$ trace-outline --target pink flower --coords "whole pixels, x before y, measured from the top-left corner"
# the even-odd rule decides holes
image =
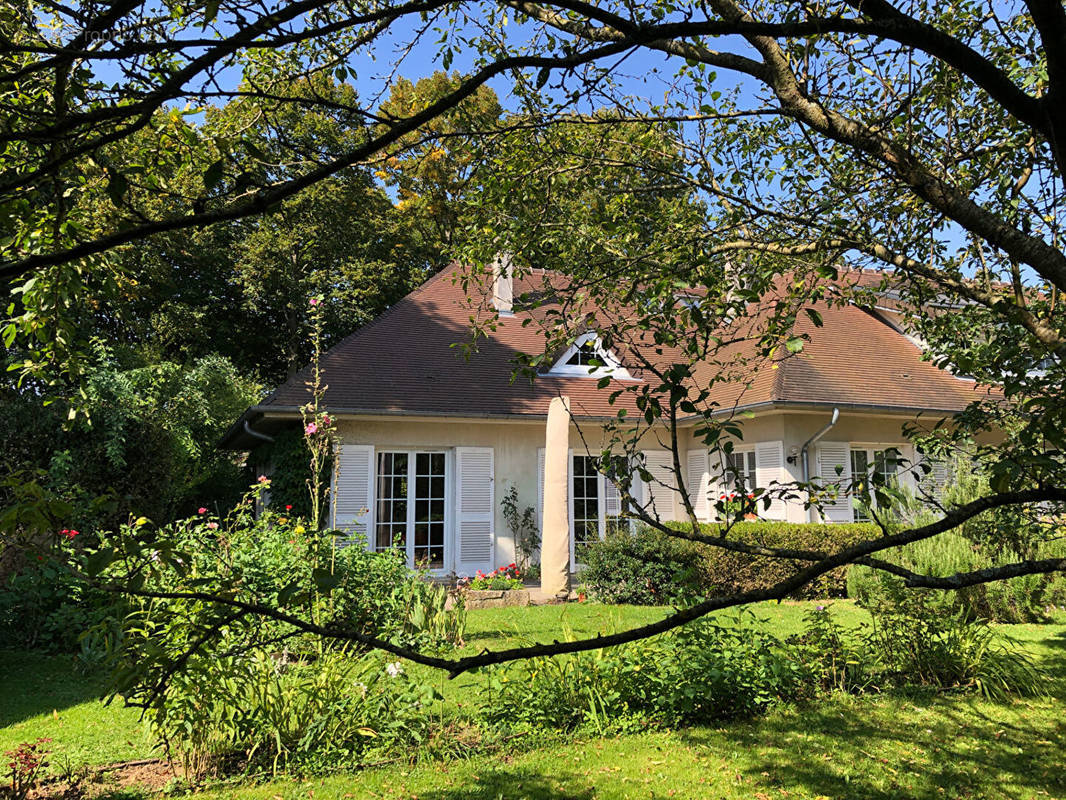
[[[270,480],[267,476],[263,475],[259,475],[257,481],[261,484],[266,483]]]
[[[323,415],[321,422],[323,426],[327,427],[331,425],[332,421],[328,415]]]
[[[72,539],[78,535],[79,535],[79,531],[72,529],[64,529],[60,531],[60,534],[68,539]]]
[[[313,308],[319,304],[319,299],[314,297],[310,299],[310,304]]]
[[[305,430],[305,435],[309,436],[315,434],[318,430],[318,426],[313,422],[306,425]]]
[[[211,530],[217,530],[219,526],[217,522],[210,522],[208,523],[207,523],[206,527]]]
[[[205,507],[200,507],[197,512],[200,515],[204,515],[208,513],[208,509]]]

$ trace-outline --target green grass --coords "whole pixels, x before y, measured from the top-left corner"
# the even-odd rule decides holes
[[[512,741],[507,750],[448,762],[426,761],[416,766],[398,764],[328,778],[219,786],[197,795],[197,800],[399,798],[429,800],[518,800],[640,798],[860,798],[1065,798],[1066,784],[1066,624],[1001,626],[1004,632],[1021,641],[1052,673],[1051,697],[992,703],[971,695],[923,693],[861,697],[837,696],[813,706],[781,708],[758,720],[723,727],[647,733],[609,738],[552,738]],[[0,653],[0,674],[15,676],[16,702],[11,706],[5,681],[0,740],[3,745],[38,736],[54,737],[53,749],[75,748],[80,757],[100,762],[145,756],[148,745],[129,710],[103,706],[91,699],[92,691],[62,660]],[[665,609],[603,607],[590,604],[470,612],[466,651],[497,648],[529,639],[545,640],[612,630],[659,619]],[[810,603],[759,606],[755,612],[780,637],[799,630]],[[447,705],[476,701],[483,678],[464,676],[444,683]],[[867,616],[848,602],[837,602],[833,613],[846,624],[860,624]],[[439,673],[425,671],[427,679],[441,681]],[[50,716],[54,705],[59,710],[58,722]]]
[[[20,743],[41,737],[53,740],[47,746],[54,754],[51,759],[53,768],[60,769],[66,766],[95,765],[151,757],[151,743],[143,726],[139,724],[139,710],[123,707],[120,700],[106,706],[101,701],[105,686],[99,678],[87,678],[76,673],[71,658],[0,650],[0,752],[6,752]]]

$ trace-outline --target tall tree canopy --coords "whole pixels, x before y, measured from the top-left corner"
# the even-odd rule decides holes
[[[784,290],[757,339],[764,354],[803,348],[787,334],[789,319],[823,296],[845,261],[891,270],[889,281],[927,339],[930,358],[1002,387],[1006,401],[974,406],[950,436],[971,435],[1011,414],[1014,435],[977,453],[994,474],[991,495],[944,512],[936,524],[892,533],[834,554],[804,553],[811,566],[759,596],[712,597],[657,624],[598,640],[509,650],[452,661],[403,653],[453,671],[537,653],[587,649],[662,631],[717,608],[784,594],[836,565],[873,561],[887,547],[936,535],[990,509],[1065,500],[1066,317],[1058,307],[1066,279],[1061,233],[1066,152],[1066,10],[1058,0],[1028,0],[991,6],[871,0],[818,3],[551,2],[247,3],[222,1],[198,7],[132,2],[69,8],[10,6],[3,12],[0,183],[0,275],[20,282],[21,314],[6,330],[9,345],[23,333],[45,357],[68,344],[70,319],[87,286],[113,270],[121,249],[161,234],[183,236],[287,210],[315,229],[296,209],[313,188],[363,169],[382,169],[397,191],[422,198],[438,213],[451,189],[426,167],[460,132],[438,121],[494,81],[511,113],[476,132],[485,153],[523,147],[500,138],[522,129],[559,150],[559,162],[501,160],[482,188],[486,204],[460,251],[480,263],[506,247],[525,268],[546,256],[565,257],[583,295],[607,309],[636,301],[640,314],[621,318],[613,334],[683,344],[685,356],[646,397],[652,417],[673,418],[676,409],[704,415],[708,443],[717,443],[722,427],[686,365],[700,350],[723,345],[717,330],[769,286]],[[245,127],[204,125],[206,140],[186,135],[182,115],[229,102],[343,119],[343,137],[291,170],[279,169]],[[566,183],[589,205],[572,216],[570,240],[540,225],[549,242],[538,249],[528,239],[534,204],[504,203],[529,187]],[[375,61],[387,52],[402,66],[424,56],[455,73],[428,86],[400,87],[384,106],[395,72]],[[1062,562],[1027,562],[939,581],[908,574],[911,585],[962,586],[1006,576],[1064,568]],[[106,225],[92,224],[82,199],[102,185],[118,211]],[[682,158],[625,154],[644,124],[650,142]],[[144,147],[137,161],[110,162],[109,148],[139,139]],[[571,334],[563,321],[545,327],[547,347]],[[678,308],[676,291],[699,287],[702,302]],[[475,102],[477,126],[493,122],[490,104]],[[588,127],[571,145],[552,131]],[[176,162],[181,186],[156,164]],[[599,129],[609,130],[603,149],[589,148]],[[163,198],[157,205],[137,204],[138,192]],[[929,299],[952,313],[925,316]],[[350,86],[332,93],[327,75]]]

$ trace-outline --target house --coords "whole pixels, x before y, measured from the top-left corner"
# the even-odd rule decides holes
[[[333,526],[363,533],[370,547],[383,550],[402,543],[410,564],[425,563],[440,573],[471,574],[515,561],[515,545],[502,513],[500,499],[514,485],[521,506],[535,506],[540,520],[543,506],[546,418],[553,398],[568,397],[571,417],[567,498],[572,566],[581,542],[604,536],[623,512],[617,487],[594,468],[604,423],[615,418],[619,405],[634,402],[627,392],[610,404],[611,388],[598,388],[604,374],[617,386],[645,380],[627,353],[607,351],[591,328],[534,380],[513,380],[517,354],[542,352],[545,340],[535,326],[522,324],[531,312],[513,308],[513,299],[562,277],[539,272],[512,281],[506,270],[497,270],[490,299],[472,301],[459,281],[460,268],[454,264],[324,354],[325,406],[336,417],[341,441],[331,512]],[[916,458],[902,428],[920,416],[931,423],[961,411],[984,391],[971,380],[957,377],[921,359],[920,346],[902,328],[891,296],[882,304],[823,307],[821,328],[801,314],[793,330],[811,339],[796,357],[751,367],[744,379],[716,384],[712,399],[724,413],[746,412],[743,435],[725,461],[711,455],[694,433],[697,419],[680,420],[679,457],[699,517],[710,520],[718,493],[817,477],[844,482],[860,470],[896,470],[896,453],[905,464]],[[223,446],[250,450],[258,440],[299,421],[299,407],[308,400],[307,375],[302,372],[243,414],[227,435]],[[654,482],[634,482],[633,494],[662,521],[685,518],[669,451],[652,430],[641,440],[641,454]],[[466,360],[454,345],[470,340],[469,318],[498,311],[501,319]],[[762,517],[798,522],[819,520],[819,513],[798,502],[775,500]],[[861,518],[864,510],[850,498],[842,496],[822,510],[821,519],[840,523]]]

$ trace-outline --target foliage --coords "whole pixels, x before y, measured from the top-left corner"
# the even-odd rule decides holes
[[[795,698],[803,692],[803,667],[790,662],[774,638],[743,625],[725,626],[715,621],[703,621],[679,632],[638,643],[576,655],[534,659],[513,667],[496,669],[488,679],[489,696],[482,712],[490,724],[508,727],[554,728],[564,730],[584,728],[600,733],[642,729],[649,724],[667,726],[715,723],[758,713],[777,701]]]
[[[1045,691],[1049,677],[1017,644],[998,636],[988,624],[945,615],[922,603],[920,598],[907,606],[875,613],[873,627],[847,630],[821,606],[807,613],[803,632],[784,640],[752,626],[748,618],[704,620],[668,634],[593,652],[534,659],[494,670],[488,679],[489,697],[481,712],[489,724],[511,728],[585,729],[601,734],[656,726],[707,725],[762,713],[772,706],[789,701],[809,701],[826,692],[839,691],[857,694],[896,687],[930,686],[942,689],[975,689],[988,698],[1002,699],[1010,695],[1038,695]]]
[[[152,709],[148,718],[155,734],[184,765],[188,775],[198,777],[211,769],[228,768],[283,770],[301,773],[357,766],[371,754],[419,746],[428,734],[430,719],[424,708],[437,696],[431,686],[412,680],[398,664],[388,664],[378,655],[354,657],[342,651],[327,652],[312,661],[290,661],[284,652],[256,652],[231,656],[194,656],[171,684],[164,701]]]
[[[92,638],[102,631],[119,629],[127,607],[121,599],[90,584],[71,571],[67,554],[60,551],[33,555],[25,566],[7,577],[0,586],[0,642],[3,646],[37,649],[53,652],[81,653],[85,662],[93,661],[99,654]]]
[[[665,604],[690,599],[698,593],[723,595],[767,587],[789,576],[802,566],[801,562],[738,553],[669,536],[642,526],[633,536],[625,532],[611,535],[588,548],[582,577],[593,599],[612,603]],[[777,522],[742,522],[732,525],[729,536],[734,540],[767,547],[783,547],[828,552],[879,534],[874,524],[801,524]],[[799,597],[816,599],[845,595],[847,569],[838,568],[816,579],[798,593]],[[717,528],[704,526],[703,534],[717,535]]]
[[[960,613],[971,619],[984,619],[1001,622],[1038,622],[1047,620],[1049,607],[1066,605],[1066,578],[1053,574],[1021,576],[994,583],[973,586],[939,593],[927,602],[934,602],[948,614]],[[885,555],[887,559],[919,574],[943,576],[989,568],[1005,561],[1018,560],[1022,555],[997,545],[998,556],[993,557],[982,545],[955,533],[947,533],[891,551]],[[856,565],[848,569],[848,595],[865,605],[872,606],[887,603],[899,594],[903,579]],[[1031,549],[1036,558],[1062,557],[1066,552],[1066,546],[1061,542],[1050,542]]]
[[[536,511],[531,505],[520,511],[519,507],[517,487],[512,484],[501,501],[501,505],[504,517],[510,530],[515,547],[518,563],[523,570],[527,570],[534,565],[534,560],[540,548],[540,532],[536,517]]]
[[[270,485],[266,479],[225,519],[203,513],[153,532],[143,518],[125,532],[126,552],[99,550],[87,554],[86,569],[111,576],[147,554],[154,566],[143,586],[133,588],[130,613],[115,659],[114,691],[146,709],[157,731],[197,774],[231,756],[308,769],[322,768],[333,759],[357,759],[370,750],[421,736],[426,723],[415,716],[428,691],[405,680],[387,683],[401,673],[374,657],[361,658],[352,647],[332,647],[280,620],[264,621],[185,595],[202,587],[227,587],[236,600],[270,604],[322,628],[368,636],[423,650],[446,649],[462,641],[465,616],[462,606],[447,608],[447,589],[430,584],[405,566],[397,552],[370,553],[357,538],[341,539],[342,532],[313,530],[307,520],[267,511],[253,515],[253,499]],[[177,595],[143,597],[140,589]],[[135,532],[141,549],[132,553]]]
[[[312,398],[301,407],[302,429],[309,462],[308,466],[306,484],[310,508],[308,519],[313,530],[319,530],[323,525],[322,511],[333,473],[331,468],[340,439],[334,427],[334,419],[322,408],[326,388],[322,378],[322,346],[323,326],[322,299],[314,296],[310,300],[311,334],[312,348],[310,370],[311,376],[307,383]]]
[[[523,588],[522,572],[514,562],[509,565],[499,567],[486,574],[479,569],[473,578],[460,578],[457,583],[460,589],[477,590],[508,590],[519,589]]]
[[[38,776],[47,765],[46,757],[49,752],[42,747],[52,740],[45,738],[39,738],[34,742],[21,742],[15,750],[5,752],[5,756],[11,760],[7,765],[10,776],[10,780],[8,796],[11,800],[25,800],[33,789]]]
[[[1066,555],[1066,541],[1062,537],[1064,526],[1062,518],[1042,509],[1031,512],[1015,508],[998,508],[976,515],[950,532],[884,552],[883,558],[922,575],[946,576],[990,568],[1000,564],[1032,559],[1060,558]],[[1046,620],[1049,607],[1066,605],[1066,578],[1060,572],[1020,576],[940,594],[935,601],[949,614],[962,613],[968,617],[1004,622],[1034,622]],[[968,449],[948,460],[950,480],[943,488],[939,500],[946,507],[961,505],[990,493],[990,471],[974,463]],[[901,579],[860,566],[851,566],[848,572],[848,595],[867,605],[884,605],[899,595]],[[892,513],[894,524],[916,525],[931,522],[936,517],[928,506],[915,498]]]
[[[625,531],[612,532],[604,540],[588,545],[582,557],[584,564],[580,578],[588,589],[590,598],[604,603],[628,603],[646,605],[658,605],[683,602],[693,596],[699,587],[699,554],[691,546],[649,528],[640,528],[635,535]]]
[[[249,460],[258,465],[269,465],[271,483],[268,506],[277,513],[285,512],[297,517],[308,517],[311,511],[310,496],[307,490],[308,464],[309,456],[302,429],[283,429],[274,434],[274,441],[261,444],[249,455]]]
[[[735,524],[730,530],[730,539],[760,546],[803,549],[819,552],[834,552],[857,542],[878,537],[881,531],[872,523],[834,524],[771,522],[744,522]],[[787,577],[806,565],[802,562],[741,554],[706,545],[695,545],[701,554],[700,564],[701,580],[707,591],[724,594],[767,587]],[[838,568],[818,577],[794,596],[803,598],[816,599],[845,596],[847,568]],[[704,534],[717,535],[717,529],[705,525]]]
[[[825,606],[819,605],[804,613],[804,631],[787,639],[796,658],[808,668],[810,677],[822,692],[838,691],[852,693],[859,693],[875,687],[872,663],[876,657],[863,637],[856,636],[838,621]]]
[[[80,418],[70,423],[57,405],[39,410],[40,396],[30,391],[0,394],[0,405],[8,422],[0,425],[0,444],[12,455],[6,466],[12,471],[35,471],[37,484],[71,507],[69,516],[58,521],[57,527],[74,527],[87,532],[115,528],[132,514],[165,520],[203,506],[234,503],[247,483],[242,469],[230,454],[217,449],[216,444],[234,419],[259,397],[260,386],[239,374],[225,358],[210,355],[185,366],[169,362],[130,368],[123,364],[108,347],[98,346],[93,361],[84,368],[84,407],[92,410],[90,420]],[[18,500],[13,491],[0,490],[0,504],[13,508]]]
[[[935,686],[941,688],[977,688],[985,697],[1002,698],[1010,694],[1038,694],[1046,690],[1047,676],[1016,643],[997,636],[985,620],[968,621],[962,613],[946,614],[938,604],[929,602],[928,592],[902,591],[893,600],[873,608],[873,627],[869,638],[870,646],[877,652],[887,676],[899,683]]]

